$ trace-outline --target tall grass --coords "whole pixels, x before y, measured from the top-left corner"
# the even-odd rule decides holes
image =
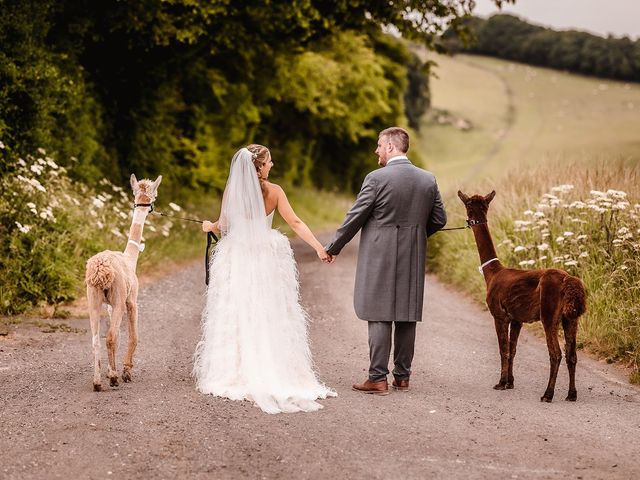
[[[531,169],[513,171],[494,183],[486,181],[462,191],[468,194],[498,192],[488,214],[491,233],[502,263],[517,268],[561,268],[582,279],[588,291],[588,311],[580,320],[579,341],[581,346],[610,360],[628,363],[632,370],[631,381],[640,383],[640,181],[637,164],[620,161],[593,165],[588,162],[569,165],[550,163]],[[441,278],[467,291],[479,300],[484,299],[485,287],[482,276],[478,274],[478,254],[472,234],[468,231],[438,233],[433,243],[431,265]],[[452,192],[446,200],[451,225],[463,224],[466,216],[462,204]]]

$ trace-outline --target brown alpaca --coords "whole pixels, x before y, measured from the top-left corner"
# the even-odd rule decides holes
[[[108,375],[111,387],[118,386],[118,376],[116,366],[116,353],[121,322],[126,308],[129,324],[128,350],[125,357],[122,378],[125,382],[131,381],[131,370],[133,366],[133,355],[137,345],[138,335],[137,327],[138,315],[137,307],[138,281],[136,273],[137,258],[144,246],[141,244],[144,222],[151,209],[150,205],[155,201],[158,187],[162,179],[160,175],[154,182],[144,179],[138,182],[134,174],[130,176],[135,202],[133,218],[124,252],[103,251],[90,258],[87,262],[85,279],[87,286],[87,295],[92,335],[92,342],[94,354],[94,372],[93,387],[95,391],[101,391],[101,356],[99,339],[100,329],[100,314],[103,303],[106,303],[110,318],[110,322],[106,340],[108,355]]]
[[[566,358],[569,374],[569,391],[566,400],[574,402],[577,398],[575,383],[575,370],[577,361],[576,342],[578,319],[586,310],[586,293],[581,280],[560,269],[519,270],[503,267],[498,260],[487,223],[487,213],[489,204],[495,195],[495,190],[486,196],[474,195],[470,197],[458,190],[458,195],[465,206],[469,225],[473,230],[487,289],[487,305],[494,319],[501,357],[501,369],[500,382],[493,388],[499,390],[514,388],[513,365],[517,343],[522,324],[541,321],[544,328],[550,360],[550,372],[548,385],[541,401],[552,402],[557,375],[562,355],[558,339],[559,324],[564,329]]]

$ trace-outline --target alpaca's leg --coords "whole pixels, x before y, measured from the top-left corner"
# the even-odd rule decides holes
[[[576,344],[577,326],[578,322],[577,319],[567,319],[563,317],[562,322],[565,339],[565,355],[569,373],[569,388],[568,395],[566,398],[567,401],[577,401],[577,393],[575,385],[575,373],[577,361]]]
[[[561,362],[562,354],[558,339],[558,321],[551,321],[547,323],[543,321],[549,354],[550,364],[550,372],[548,385],[544,394],[541,398],[541,401],[546,402],[552,402],[558,370]]]
[[[127,309],[129,326],[128,347],[124,362],[124,366],[122,378],[125,382],[131,382],[131,370],[133,367],[133,356],[137,345],[138,337],[138,315],[137,302],[134,298],[134,300],[127,302]]]
[[[106,342],[107,346],[109,363],[108,368],[108,378],[109,376],[111,386],[118,386],[118,377],[116,365],[116,356],[119,338],[119,331],[124,309],[122,305],[118,304],[113,306],[110,325],[107,335]]]
[[[100,338],[100,323],[102,296],[93,287],[87,287],[87,296],[89,308],[89,313],[92,339],[92,343],[94,362],[94,368],[93,387],[94,391],[101,391],[101,361]]]
[[[493,388],[497,390],[502,390],[506,389],[508,373],[509,361],[508,326],[508,322],[501,320],[503,319],[494,318],[494,320],[499,346],[501,361],[501,370],[500,381]]]
[[[509,352],[508,376],[506,387],[508,389],[514,388],[513,364],[516,353],[517,344],[522,325],[520,322],[513,320],[510,324]]]

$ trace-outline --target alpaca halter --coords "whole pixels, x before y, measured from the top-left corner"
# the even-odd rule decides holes
[[[483,275],[484,275],[483,269],[488,265],[493,262],[496,261],[498,261],[498,258],[496,257],[493,258],[485,262],[481,265],[478,268],[480,274]]]
[[[443,228],[439,230],[442,231],[447,231],[460,230],[470,228],[474,226],[487,224],[488,222],[489,221],[484,221],[484,222],[476,220],[467,219],[466,221],[466,225],[465,226],[449,228]]]
[[[127,242],[136,246],[140,252],[143,252],[145,248],[145,244],[141,242],[139,243],[133,240],[129,239]]]

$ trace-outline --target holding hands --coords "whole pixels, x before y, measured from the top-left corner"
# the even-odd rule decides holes
[[[326,251],[323,247],[316,249],[316,252],[319,258],[323,263],[327,263],[329,264],[334,262],[336,257],[326,252]]]

